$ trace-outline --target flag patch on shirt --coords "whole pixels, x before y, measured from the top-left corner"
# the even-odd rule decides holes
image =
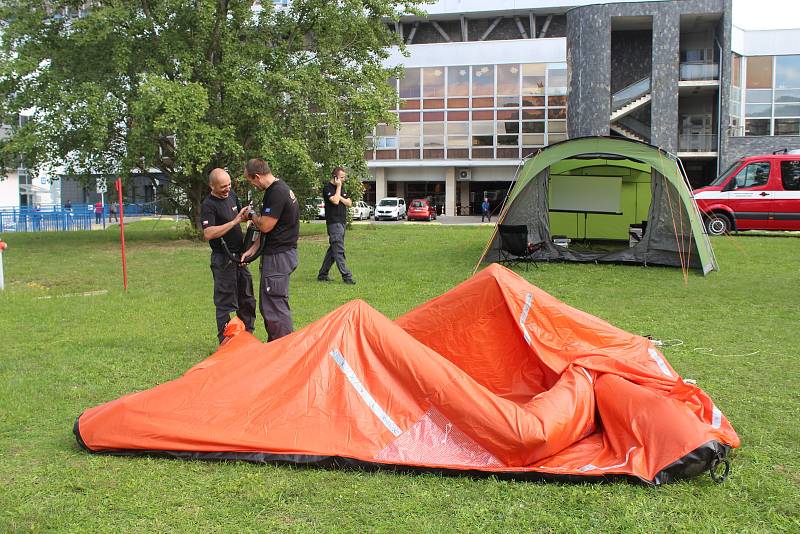
[[[264,211],[265,215],[266,214],[271,212],[271,208],[265,208]]]

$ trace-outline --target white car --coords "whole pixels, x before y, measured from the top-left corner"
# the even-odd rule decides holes
[[[370,209],[366,202],[362,201],[357,201],[353,203],[350,209],[351,215],[353,220],[368,220],[370,217]]]
[[[325,219],[325,205],[323,199],[319,197],[314,197],[310,199],[309,198],[308,203],[305,208],[308,218]]]
[[[390,219],[397,220],[405,218],[406,214],[406,206],[404,198],[392,197],[387,197],[379,201],[376,207],[374,216],[375,220]]]

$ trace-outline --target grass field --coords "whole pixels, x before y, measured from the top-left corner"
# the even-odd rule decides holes
[[[691,273],[687,283],[678,269],[605,265],[547,264],[522,275],[563,301],[632,332],[667,340],[664,355],[682,376],[696,379],[726,415],[741,436],[742,448],[732,454],[732,474],[726,483],[716,486],[707,475],[659,488],[620,483],[602,484],[523,483],[495,480],[257,465],[96,456],[80,451],[71,432],[74,420],[84,409],[177,377],[216,349],[208,245],[180,238],[183,232],[171,223],[139,222],[128,227],[129,292],[122,292],[117,229],[82,233],[3,236],[11,247],[4,253],[6,290],[0,294],[0,532],[264,532],[268,531],[433,532],[451,531],[526,532],[735,532],[800,531],[800,375],[798,371],[800,238],[732,237],[713,240],[722,271],[706,277]],[[295,327],[302,327],[353,298],[361,298],[392,319],[468,278],[490,231],[489,226],[357,225],[347,236],[348,260],[359,285],[319,284],[314,279],[326,246],[323,225],[303,224],[299,268],[291,280]],[[263,323],[255,333],[264,339]]]

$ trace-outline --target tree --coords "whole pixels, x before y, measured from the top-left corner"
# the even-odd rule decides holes
[[[87,11],[79,11],[82,1],[6,0],[0,3],[0,113],[5,124],[16,124],[16,115],[32,109],[32,118],[0,142],[0,164],[10,163],[23,154],[29,169],[63,165],[65,173],[89,178],[90,174],[108,174],[130,177],[132,173],[158,171],[167,177],[171,196],[198,225],[200,203],[207,190],[207,173],[214,167],[224,167],[237,177],[248,157],[263,157],[271,163],[277,175],[287,180],[301,199],[312,196],[329,169],[340,164],[350,168],[352,177],[365,177],[364,142],[376,124],[394,120],[388,111],[397,97],[386,81],[396,73],[381,66],[391,45],[400,44],[385,22],[412,10],[420,0],[293,0],[289,8],[275,9],[272,2],[247,0],[96,0]]]

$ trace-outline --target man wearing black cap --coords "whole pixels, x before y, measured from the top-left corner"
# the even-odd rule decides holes
[[[224,339],[224,329],[230,318],[230,313],[234,311],[244,324],[247,331],[253,333],[255,318],[255,302],[252,279],[247,266],[234,261],[228,253],[238,257],[244,250],[244,239],[240,225],[247,217],[248,207],[242,208],[237,197],[231,189],[231,180],[229,174],[221,168],[215,168],[209,175],[209,185],[211,192],[203,201],[201,209],[201,218],[204,238],[211,246],[211,267],[214,283],[214,298],[218,337],[220,344]]]

